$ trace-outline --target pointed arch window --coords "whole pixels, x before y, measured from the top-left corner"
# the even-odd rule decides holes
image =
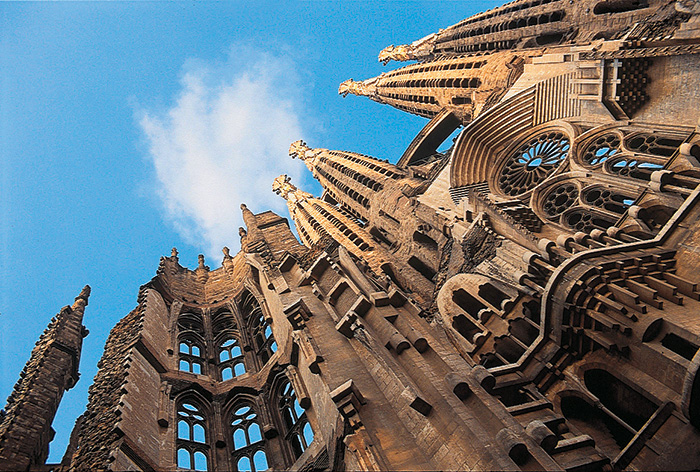
[[[185,336],[180,339],[179,344],[179,370],[196,374],[202,374],[203,372],[204,361],[203,354],[203,343],[195,338],[194,336]]]
[[[200,471],[208,471],[208,449],[207,439],[206,420],[201,408],[194,402],[186,400],[179,404],[177,412],[177,466],[181,469]]]
[[[288,380],[282,384],[280,391],[279,408],[286,430],[285,439],[289,442],[296,458],[299,458],[312,442],[314,438],[314,434],[307,418],[306,411],[302,408],[297,399],[295,391]]]
[[[273,335],[271,326],[264,316],[262,309],[256,298],[249,292],[245,292],[241,300],[241,312],[251,332],[256,349],[256,353],[265,364],[269,359],[277,350],[277,345]]]
[[[246,372],[243,350],[241,348],[239,341],[234,337],[228,336],[218,345],[221,378],[225,381],[243,374]]]
[[[259,472],[269,469],[265,448],[265,444],[260,426],[258,422],[258,415],[250,404],[240,404],[234,410],[231,421],[231,428],[234,448],[233,459],[237,471],[242,472]]]

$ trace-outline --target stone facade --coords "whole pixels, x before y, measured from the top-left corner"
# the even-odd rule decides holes
[[[302,244],[292,234],[288,221],[269,211],[255,215],[242,204],[241,251],[233,257],[225,247],[222,266],[212,271],[201,256],[195,271],[180,266],[176,249],[161,261],[155,277],[139,290],[138,306],[113,329],[91,389],[87,410],[77,423],[60,471],[107,470],[423,470],[690,470],[700,468],[700,292],[698,270],[700,239],[699,34],[700,6],[694,1],[634,0],[517,0],[407,45],[384,49],[379,60],[414,60],[419,62],[363,82],[346,81],[339,89],[431,118],[395,165],[357,153],[308,147],[302,140],[291,144],[290,155],[303,161],[325,190],[320,198],[296,188],[285,175],[274,181],[273,190],[286,200]],[[13,470],[38,470],[46,457],[47,429],[25,427],[27,414],[48,425],[55,409],[17,408],[52,385],[20,380],[0,427],[0,455]],[[43,337],[26,370],[36,372],[46,343]],[[437,149],[460,125],[464,127],[452,147],[441,153]],[[65,313],[83,313],[81,304]]]

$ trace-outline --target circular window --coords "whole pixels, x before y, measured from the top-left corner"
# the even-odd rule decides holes
[[[549,193],[545,199],[543,206],[545,212],[549,218],[553,218],[557,217],[577,202],[579,194],[578,188],[573,184],[566,184],[558,187]]]
[[[620,147],[621,141],[618,135],[611,133],[600,137],[588,145],[583,153],[583,159],[586,164],[593,166],[601,164],[613,156],[620,152]]]
[[[541,134],[533,138],[513,152],[505,162],[501,171],[498,183],[500,188],[506,195],[515,196],[530,191],[555,171],[558,166],[567,158],[570,145],[569,139],[561,132],[550,132]]]

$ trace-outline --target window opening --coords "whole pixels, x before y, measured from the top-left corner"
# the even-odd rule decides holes
[[[243,296],[241,302],[241,311],[245,320],[249,327],[255,344],[257,354],[264,364],[268,361],[273,354],[277,351],[277,345],[272,333],[272,329],[269,323],[265,318],[260,305],[253,295],[247,292]]]
[[[285,381],[281,389],[279,408],[281,414],[287,431],[285,438],[290,444],[296,458],[299,458],[313,441],[314,437],[313,431],[308,421],[305,410],[301,407],[296,397],[296,394],[289,381]]]
[[[219,358],[222,380],[228,380],[234,377],[244,374],[246,371],[243,352],[237,339],[230,337],[222,342],[219,346]]]
[[[200,471],[204,471],[208,470],[207,457],[207,452],[208,448],[206,436],[206,423],[205,418],[199,407],[193,402],[185,401],[180,404],[177,411],[178,426],[177,427],[177,462],[178,468]]]
[[[202,356],[202,345],[196,341],[188,337],[187,337],[180,340],[179,345],[179,370],[196,374],[202,374],[203,364],[204,366],[204,360]]]

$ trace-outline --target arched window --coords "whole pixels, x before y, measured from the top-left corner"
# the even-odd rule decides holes
[[[208,450],[206,426],[206,421],[200,407],[194,402],[186,400],[179,404],[177,412],[177,464],[178,468],[191,470],[202,471],[208,470],[208,459],[207,454]]]
[[[265,445],[259,423],[257,414],[253,408],[247,404],[240,404],[236,408],[232,416],[231,427],[234,448],[233,459],[237,471],[244,472],[258,472],[266,470],[269,468],[265,451]]]
[[[220,343],[218,348],[219,354],[220,369],[222,380],[228,380],[234,377],[241,375],[246,372],[243,352],[237,339],[233,337],[227,337]]]
[[[314,434],[312,429],[308,421],[305,410],[301,407],[296,397],[296,394],[289,381],[285,381],[280,390],[279,410],[286,428],[286,433],[285,438],[290,444],[294,453],[296,458],[300,457],[306,448],[313,442]]]
[[[204,358],[203,357],[203,344],[191,336],[182,337],[179,342],[179,370],[181,371],[199,374],[203,373]]]
[[[265,364],[269,359],[277,350],[277,345],[273,336],[271,327],[269,323],[265,318],[259,303],[250,292],[245,292],[241,300],[241,312],[251,332],[255,345],[257,354]]]

